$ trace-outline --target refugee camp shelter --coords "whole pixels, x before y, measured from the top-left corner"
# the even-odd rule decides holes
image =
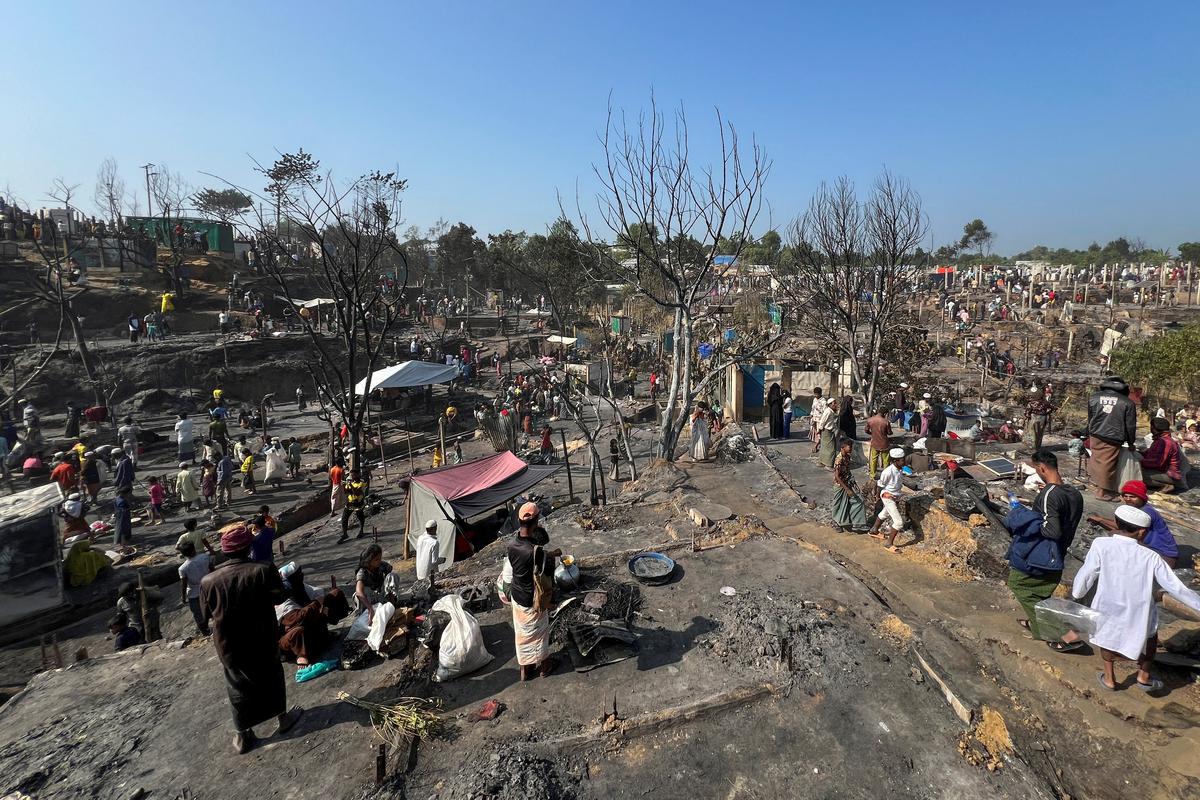
[[[235,253],[233,230],[230,224],[217,221],[185,217],[175,217],[165,220],[159,217],[126,216],[124,221],[136,231],[144,227],[147,235],[159,243],[167,243],[173,235],[175,226],[180,223],[191,237],[191,232],[198,231],[202,236],[208,251]]]
[[[560,469],[562,465],[530,465],[509,450],[460,464],[420,473],[411,479],[408,501],[407,530],[410,545],[415,549],[418,539],[423,534],[426,521],[435,520],[438,524],[439,553],[448,565],[455,560],[454,551],[455,533],[461,523],[498,508]]]
[[[0,498],[0,628],[61,605],[64,601],[62,568],[61,539],[55,510],[63,498],[56,483],[52,483]]]
[[[393,389],[410,388],[450,382],[459,376],[459,367],[414,360],[376,370],[367,378],[362,379],[355,387],[356,394],[362,395],[377,389]]]

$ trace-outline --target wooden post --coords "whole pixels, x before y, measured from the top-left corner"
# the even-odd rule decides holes
[[[377,429],[379,440],[379,446],[381,457],[381,464],[384,472],[385,480],[385,485],[389,478],[387,463],[384,450],[382,426],[382,422],[377,422]]]
[[[378,746],[378,750],[376,758],[376,785],[381,785],[384,781],[386,774],[386,744],[381,742]]]
[[[566,465],[566,471],[569,495],[569,500],[573,503],[575,499],[573,488],[573,481],[567,445],[564,428],[560,428],[560,433],[563,449],[563,458]]]
[[[1074,340],[1075,332],[1072,328],[1068,333],[1068,340],[1066,356],[1066,359],[1069,363],[1072,359],[1073,341]]]
[[[410,477],[414,470],[414,466],[412,446],[412,436],[409,418],[406,414],[405,419],[405,424],[407,443],[409,467],[410,467]]]
[[[448,459],[445,444],[445,415],[443,414],[438,416],[438,426],[439,446],[442,458],[443,465],[445,465]]]
[[[142,620],[144,639],[147,643],[150,641],[150,630],[148,622],[149,617],[148,612],[148,605],[143,573],[139,569],[138,574],[138,590],[140,605],[140,611]]]

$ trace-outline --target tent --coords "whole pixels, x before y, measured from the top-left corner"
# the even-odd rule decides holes
[[[561,344],[568,347],[575,345],[577,341],[577,337],[566,337],[555,334],[553,334],[546,337],[546,341],[552,344]]]
[[[453,563],[456,520],[464,520],[490,510],[517,496],[560,469],[563,465],[529,465],[510,451],[502,452],[460,464],[420,473],[411,479],[408,499],[407,532],[410,544],[415,548],[418,538],[423,534],[425,522],[432,519],[437,521],[440,555],[446,558],[446,564]]]
[[[52,483],[0,498],[0,613],[0,627],[56,607],[64,603],[62,569],[61,539],[55,512],[63,497],[56,483]]]
[[[459,368],[423,361],[408,361],[400,364],[383,368],[374,372],[370,377],[370,390],[408,388],[452,381],[459,376]],[[368,392],[368,379],[364,378],[355,387],[356,394],[362,395]]]

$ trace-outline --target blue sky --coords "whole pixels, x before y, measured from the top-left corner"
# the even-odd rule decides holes
[[[602,2],[266,2],[143,3],[59,1],[47,12],[19,3],[4,12],[5,64],[19,65],[27,81],[4,81],[5,124],[0,135],[0,185],[39,205],[54,176],[78,183],[88,203],[99,161],[114,156],[131,186],[141,185],[141,163],[167,164],[197,187],[212,183],[201,171],[260,188],[249,161],[304,146],[340,176],[393,167],[410,180],[404,215],[411,224],[464,220],[483,233],[511,229],[543,230],[557,212],[556,193],[593,192],[590,165],[602,155],[596,138],[608,101],[634,112],[646,106],[651,89],[666,106],[682,103],[691,121],[695,152],[711,152],[713,107],[766,147],[775,164],[766,188],[774,223],[782,226],[799,212],[818,183],[846,173],[865,188],[884,165],[909,179],[925,200],[936,244],[958,237],[963,222],[981,216],[997,234],[996,250],[1010,253],[1038,244],[1081,246],[1125,235],[1162,247],[1200,238],[1200,47],[1200,5],[1193,3],[996,3]]]

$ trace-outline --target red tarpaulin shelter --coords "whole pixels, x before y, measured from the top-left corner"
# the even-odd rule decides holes
[[[413,549],[424,530],[425,522],[431,519],[437,521],[440,554],[448,564],[454,562],[454,542],[458,521],[467,519],[502,505],[560,469],[563,465],[530,465],[508,450],[493,455],[419,474],[411,479],[408,502],[407,535]]]

